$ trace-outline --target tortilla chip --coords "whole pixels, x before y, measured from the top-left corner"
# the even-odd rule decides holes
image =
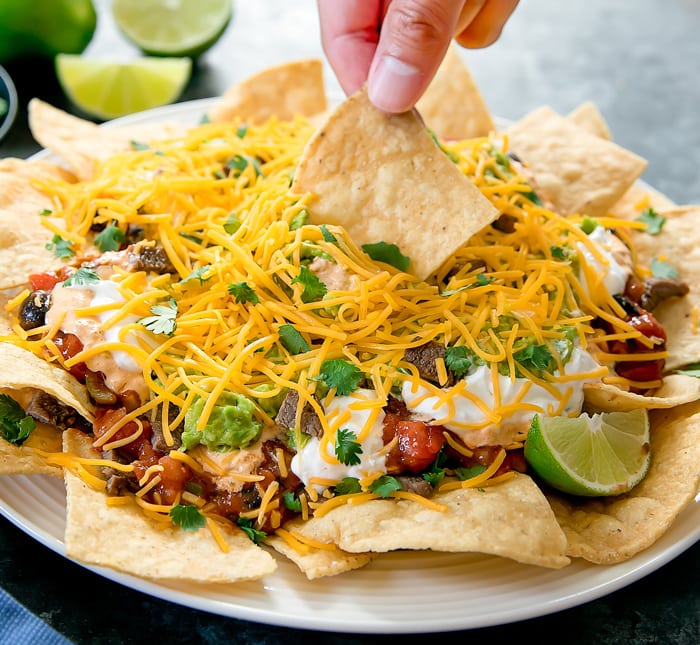
[[[597,106],[592,102],[588,101],[583,103],[568,114],[566,118],[575,125],[598,137],[608,140],[613,140],[608,126]]]
[[[58,156],[68,164],[79,180],[88,180],[94,177],[96,163],[131,148],[130,143],[136,141],[147,143],[184,134],[186,128],[183,124],[167,123],[150,123],[113,127],[102,127],[92,122],[72,115],[34,97],[28,104],[29,125],[33,136],[38,143]]]
[[[62,476],[63,472],[59,466],[48,463],[41,454],[35,452],[35,448],[44,452],[62,452],[61,432],[54,427],[37,422],[28,439],[20,447],[0,439],[0,475],[9,474],[23,474],[28,475],[43,474],[55,476]],[[22,405],[24,401],[28,400],[36,390],[27,389],[22,391],[2,389],[0,393],[8,395]]]
[[[435,143],[414,112],[395,115],[386,114],[373,107],[364,90],[350,97],[332,112],[326,124],[316,132],[307,145],[295,174],[292,190],[297,193],[315,193],[315,199],[310,203],[311,219],[316,224],[336,224],[344,227],[357,244],[384,242],[397,244],[402,253],[410,257],[412,272],[421,279],[427,278],[458,248],[474,234],[496,219],[500,213],[457,168]]]
[[[695,401],[700,400],[700,379],[686,375],[676,374],[665,375],[662,387],[649,395],[636,394],[631,392],[625,391],[614,385],[601,383],[589,383],[584,386],[585,399],[587,407],[600,411],[630,411],[641,408],[654,409],[669,408]]]
[[[646,160],[612,142],[600,138],[578,127],[546,106],[530,113],[506,130],[510,148],[525,164],[533,174],[543,197],[552,203],[557,211],[565,215],[576,214],[586,214],[592,217],[602,216],[615,204],[640,176],[647,166]]]
[[[338,549],[329,550],[309,547],[308,551],[302,552],[292,546],[282,538],[274,535],[266,539],[265,544],[270,546],[293,562],[306,575],[307,579],[311,580],[323,577],[333,576],[363,567],[371,561],[376,555],[372,554],[355,554],[347,553]],[[304,520],[294,520],[285,524],[285,530],[296,530],[296,526]]]
[[[640,216],[645,209],[652,208],[657,211],[672,209],[677,206],[672,200],[658,191],[644,184],[638,182],[629,189],[610,209],[610,214],[616,217],[624,219],[633,220]]]
[[[440,137],[447,140],[458,140],[488,136],[495,128],[491,114],[470,73],[457,50],[456,45],[452,44],[430,85],[416,105],[418,111],[428,127]]]
[[[94,408],[91,402],[86,388],[64,369],[56,365],[46,362],[29,351],[10,343],[0,341],[0,374],[2,374],[2,388],[14,389],[32,388],[49,394],[65,405],[71,407],[87,420],[92,422],[94,418]]]
[[[690,289],[689,293],[681,298],[674,298],[664,301],[654,309],[653,314],[666,330],[668,357],[666,361],[666,370],[673,370],[694,362],[700,361],[700,331],[697,327],[697,309],[700,305],[700,284],[697,279],[700,274],[700,251],[698,222],[700,221],[700,206],[686,206],[658,212],[666,221],[659,235],[651,235],[645,232],[633,231],[632,236],[641,264],[649,266],[653,258],[661,259],[669,263],[678,270],[680,279],[687,283]]]
[[[249,123],[261,123],[273,116],[280,120],[291,120],[299,115],[309,117],[325,111],[327,107],[322,62],[317,59],[309,59],[282,64],[259,72],[227,90],[223,95],[209,110],[208,117],[213,122],[229,121],[237,119]]]
[[[644,480],[629,493],[623,496],[582,501],[552,493],[548,496],[555,514],[566,535],[568,543],[567,554],[572,557],[580,557],[597,564],[611,564],[624,561],[652,545],[662,536],[682,510],[693,501],[700,483],[700,401],[686,405],[650,413],[652,459],[649,471]]]
[[[0,372],[3,376],[2,390],[24,406],[33,392],[40,391],[49,394],[62,403],[74,409],[82,416],[92,422],[93,416],[93,407],[84,386],[62,368],[45,362],[27,350],[5,342],[0,342]],[[39,474],[43,473],[56,474],[56,468],[45,463],[42,457],[32,450],[32,446],[48,451],[61,449],[60,441],[51,441],[51,434],[47,428],[41,428],[35,437],[31,437],[21,446],[17,446],[0,439],[0,474]],[[60,437],[60,432],[53,428],[54,438]]]
[[[240,530],[228,530],[221,526],[221,533],[229,548],[229,552],[223,552],[206,528],[195,531],[182,530],[167,524],[163,525],[150,519],[135,505],[107,506],[105,493],[92,489],[81,479],[66,469],[65,478],[67,497],[66,529],[64,539],[67,556],[88,564],[105,566],[127,573],[150,579],[176,579],[197,582],[226,583],[258,579],[275,571],[278,565],[271,555],[256,545]],[[100,453],[90,448],[90,439],[79,432],[69,430],[64,433],[64,451],[84,456],[100,457]]]
[[[336,544],[343,550],[357,553],[390,551],[404,549],[456,552],[477,552],[510,558],[519,562],[553,568],[560,568],[570,563],[565,554],[566,540],[541,489],[527,476],[516,472],[510,480],[479,489],[469,488],[438,494],[431,500],[448,506],[445,512],[433,510],[418,502],[404,499],[379,499],[356,505],[346,504],[333,509],[326,514],[295,526],[299,533],[323,542]]]

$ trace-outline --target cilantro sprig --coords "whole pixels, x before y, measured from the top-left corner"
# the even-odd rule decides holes
[[[94,242],[98,249],[102,252],[115,251],[119,250],[126,237],[124,231],[114,224],[109,224],[95,237]]]
[[[237,304],[242,304],[246,303],[257,304],[259,303],[259,298],[255,290],[244,281],[241,281],[236,283],[229,283],[227,286],[228,293],[234,297]]]
[[[150,310],[153,315],[139,319],[139,323],[143,325],[150,331],[156,334],[172,335],[177,327],[176,318],[178,311],[178,305],[174,298],[170,298],[167,304],[151,306]]]
[[[183,505],[179,504],[172,507],[168,513],[174,525],[178,526],[184,530],[195,531],[205,526],[206,522],[204,515],[198,510],[196,506],[190,505]]]
[[[341,464],[348,466],[357,465],[361,463],[362,446],[357,440],[357,436],[355,432],[346,428],[341,428],[337,430],[335,446],[335,455]]]
[[[66,259],[74,256],[75,252],[73,248],[73,241],[62,238],[59,234],[55,234],[50,242],[45,245],[46,250],[53,251],[55,256],[61,259]]]
[[[335,388],[337,394],[342,396],[351,394],[357,388],[364,377],[364,374],[360,368],[353,364],[343,359],[330,359],[323,362],[317,379],[320,380],[330,388]]]
[[[36,426],[34,419],[26,414],[22,407],[11,396],[4,394],[0,394],[0,436],[9,443],[20,445],[28,438],[31,432]]]
[[[445,365],[457,378],[463,377],[468,371],[472,364],[472,359],[466,346],[454,346],[446,348],[444,357]]]
[[[85,286],[100,282],[100,278],[95,270],[87,267],[81,267],[67,279],[63,283],[64,287],[77,286]]]
[[[651,235],[656,235],[660,234],[666,221],[666,217],[661,216],[654,208],[650,207],[641,212],[640,216],[636,218],[636,221],[646,224],[646,232]]]
[[[392,243],[391,244],[382,242],[372,243],[362,245],[362,250],[370,256],[373,260],[393,266],[401,271],[406,271],[410,264],[410,258],[402,254],[398,246]]]
[[[237,524],[253,543],[257,545],[263,542],[267,536],[266,532],[254,528],[254,524],[252,519],[239,517],[237,521]]]
[[[301,266],[299,275],[292,279],[292,284],[301,284],[303,288],[301,295],[302,302],[307,303],[312,302],[324,296],[327,292],[327,287],[311,270],[304,266]]]

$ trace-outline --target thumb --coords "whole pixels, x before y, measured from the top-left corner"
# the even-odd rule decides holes
[[[392,113],[405,111],[412,108],[428,86],[445,54],[457,27],[464,3],[453,0],[395,0],[389,4],[383,20],[378,45],[369,71],[368,84],[369,99],[381,110]]]

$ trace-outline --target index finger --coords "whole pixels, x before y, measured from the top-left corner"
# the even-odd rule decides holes
[[[350,94],[361,88],[368,78],[369,70],[379,38],[379,27],[382,15],[383,0],[318,0],[318,7],[321,30],[322,45],[329,62],[346,94]]]

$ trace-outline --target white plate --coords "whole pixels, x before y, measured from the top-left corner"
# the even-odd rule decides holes
[[[476,554],[446,554],[427,552],[399,552],[383,555],[365,567],[336,577],[310,581],[291,563],[279,557],[279,570],[261,581],[229,585],[195,584],[187,582],[152,582],[100,567],[86,567],[97,574],[134,589],[168,601],[220,615],[295,628],[354,633],[421,633],[485,627],[546,615],[591,601],[621,588],[653,572],[700,540],[700,503],[691,503],[656,544],[625,563],[609,566],[596,566],[578,560],[564,569],[552,570],[519,564],[506,559]],[[0,513],[31,537],[64,556],[65,492],[61,478],[42,476],[0,476]],[[169,120],[198,123],[211,100],[197,100],[118,119],[107,126]]]

